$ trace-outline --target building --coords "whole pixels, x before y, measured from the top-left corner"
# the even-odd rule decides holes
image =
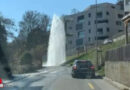
[[[121,6],[120,7],[120,9],[124,10],[124,0],[118,0],[117,3],[117,5]]]
[[[124,6],[125,12],[130,12],[130,0],[124,0]]]
[[[96,5],[93,5],[87,8],[83,11],[72,15],[66,15],[64,18],[65,22],[65,26],[67,38],[67,43],[66,47],[67,51],[67,55],[71,55],[76,54],[83,51],[87,49],[87,47],[95,45],[97,39],[99,44],[101,44],[104,39],[110,38],[114,35],[119,32],[122,32],[124,28],[124,26],[121,20],[124,15],[124,11],[121,9],[120,5],[108,3],[97,4],[97,14],[96,11]],[[96,28],[96,22],[97,24],[97,31]],[[97,20],[96,18],[97,16]]]

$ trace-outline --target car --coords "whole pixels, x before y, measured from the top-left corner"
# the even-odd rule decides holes
[[[95,69],[94,65],[90,62],[92,61],[84,60],[75,60],[72,67],[72,73],[71,73],[73,78],[80,77],[84,77],[87,78],[85,77],[94,78],[95,76]]]
[[[113,40],[109,39],[105,39],[107,40],[104,40],[103,44],[108,44],[113,42]]]

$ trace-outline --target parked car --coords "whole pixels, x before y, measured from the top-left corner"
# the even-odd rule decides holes
[[[105,39],[107,40],[104,40],[103,44],[108,44],[113,42],[113,40],[109,39]]]
[[[95,68],[93,64],[92,65],[91,61],[83,60],[77,60],[73,63],[72,70],[72,76],[73,78],[80,77],[86,77],[84,78],[88,77],[91,78],[95,77]]]

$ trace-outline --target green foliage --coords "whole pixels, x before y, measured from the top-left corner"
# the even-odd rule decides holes
[[[32,55],[28,52],[24,52],[21,57],[21,64],[24,65],[31,65],[32,63]]]
[[[0,43],[2,48],[6,46],[7,34],[7,33],[4,26],[0,25]]]
[[[101,76],[105,76],[105,73],[104,66],[99,70],[96,72]]]

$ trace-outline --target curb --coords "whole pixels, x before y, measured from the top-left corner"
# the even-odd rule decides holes
[[[106,77],[103,78],[103,79],[112,85],[116,87],[121,90],[130,90],[130,87],[128,87],[120,83],[114,81]]]

